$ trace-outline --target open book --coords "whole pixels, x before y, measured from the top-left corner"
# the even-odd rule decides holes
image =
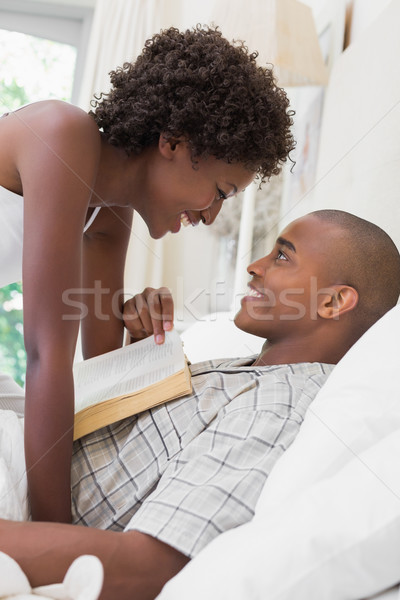
[[[99,356],[74,364],[75,403],[74,440],[105,426],[148,409],[169,400],[183,396],[191,392],[191,375],[183,349],[182,342],[177,331],[166,332],[164,345],[156,345],[153,336]]]

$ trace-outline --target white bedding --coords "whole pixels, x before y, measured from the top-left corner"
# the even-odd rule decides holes
[[[0,410],[0,517],[5,519],[14,520],[26,520],[28,516],[27,489],[24,454],[23,429],[23,420],[17,417],[15,413],[9,410]]]
[[[296,440],[276,465],[261,494],[253,521],[219,536],[165,586],[157,600],[203,600],[207,598],[218,600],[358,600],[383,592],[400,581],[400,385],[399,381],[400,355],[398,340],[400,329],[400,305],[372,327],[339,363],[311,406]],[[381,597],[398,598],[398,590],[394,588]]]
[[[0,551],[0,596],[2,600],[52,599],[57,600],[96,600],[99,596],[103,580],[103,569],[99,560],[93,556],[81,556],[72,563],[62,583],[32,589],[26,576],[16,562],[11,557]],[[23,422],[15,413],[9,410],[0,410],[0,518],[19,521],[28,519],[27,485],[24,455]]]
[[[5,600],[50,600],[97,600],[100,593],[103,581],[103,569],[100,560],[93,556],[85,555],[81,556],[74,561],[68,570],[62,583],[39,587],[32,589],[27,578],[16,562],[6,554],[0,552],[0,599]]]
[[[397,588],[389,589],[400,581],[400,400],[398,333],[400,329],[400,305],[372,327],[339,363],[311,406],[298,437],[273,470],[260,497],[253,521],[221,535],[185,567],[183,571],[167,584],[159,596],[159,600],[202,600],[209,597],[215,600],[352,600],[359,600],[380,593],[382,600],[398,598]],[[15,519],[27,518],[22,422],[10,411],[0,411],[0,516]],[[8,597],[2,590],[10,578],[11,570],[2,571],[4,556],[0,555],[0,597]],[[78,594],[71,598],[87,598]]]

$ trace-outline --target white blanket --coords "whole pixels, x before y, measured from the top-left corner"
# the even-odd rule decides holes
[[[0,600],[50,600],[97,600],[101,590],[103,579],[103,570],[100,560],[93,556],[83,555],[74,561],[68,570],[62,583],[39,587],[32,589],[27,578],[16,562],[6,554],[0,552]]]

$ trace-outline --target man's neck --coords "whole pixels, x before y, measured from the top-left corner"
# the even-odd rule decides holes
[[[321,340],[309,339],[298,341],[296,340],[282,341],[274,343],[266,340],[260,353],[254,364],[255,366],[285,364],[291,364],[305,362],[318,362],[332,364],[336,364],[344,354],[347,349],[332,343],[330,344],[325,340],[321,344]]]

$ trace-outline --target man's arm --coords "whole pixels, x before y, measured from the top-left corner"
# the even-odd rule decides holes
[[[27,576],[32,587],[54,583],[62,581],[68,568],[74,559],[83,554],[92,554],[97,556],[103,564],[105,577],[100,600],[150,600],[156,597],[165,583],[184,567],[189,558],[167,545],[148,535],[135,531],[120,533],[76,526],[52,523],[17,522],[0,520],[0,550],[8,554],[17,561]]]

